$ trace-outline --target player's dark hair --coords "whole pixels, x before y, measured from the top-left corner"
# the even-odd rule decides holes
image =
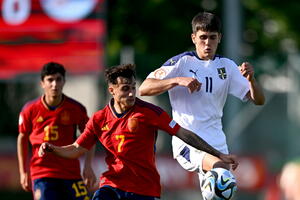
[[[129,79],[135,78],[136,77],[135,70],[135,65],[133,64],[121,64],[123,65],[114,66],[109,68],[105,70],[105,74],[106,80],[107,82],[112,84],[116,84],[118,83],[117,80],[118,77],[123,77]]]
[[[193,33],[195,33],[199,30],[207,32],[216,32],[221,33],[221,21],[218,16],[208,12],[200,12],[193,18],[191,23],[192,25],[192,29]]]
[[[65,80],[65,71],[66,73],[64,66],[58,63],[54,62],[48,62],[50,63],[46,63],[43,67],[41,71],[41,80],[43,80],[45,76],[50,75],[52,75],[58,73],[62,75]]]

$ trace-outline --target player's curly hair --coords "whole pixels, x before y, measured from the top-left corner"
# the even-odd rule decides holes
[[[45,76],[50,75],[52,75],[58,73],[62,75],[65,80],[65,73],[66,73],[65,69],[63,65],[55,62],[49,62],[45,64],[44,65],[41,71],[41,80],[43,80]]]
[[[136,77],[135,70],[135,65],[133,64],[121,64],[123,65],[119,65],[111,67],[105,70],[105,77],[107,82],[112,84],[116,84],[118,83],[117,80],[118,77],[123,77],[129,79],[134,78]]]
[[[192,25],[192,29],[193,33],[195,33],[199,30],[207,32],[216,32],[221,33],[221,21],[219,18],[219,17],[214,14],[207,12],[200,12],[193,18],[191,23]]]

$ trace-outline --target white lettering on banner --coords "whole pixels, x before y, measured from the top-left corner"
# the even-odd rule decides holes
[[[67,0],[63,1],[59,0],[44,0],[40,2],[43,9],[50,18],[59,22],[74,22],[82,19],[92,12],[95,7],[97,3],[97,0],[86,0],[82,1],[74,0]]]
[[[4,21],[8,24],[11,25],[19,25],[25,22],[28,18],[30,14],[31,8],[31,0],[3,0],[2,10],[3,16]]]
[[[93,11],[97,4],[98,0],[86,0],[82,1],[74,0],[63,0],[65,1],[57,0],[40,0],[41,7],[47,16],[54,20],[58,22],[65,23],[70,23],[78,21],[86,17]],[[31,13],[31,4],[32,0],[2,0],[2,10],[4,22],[9,25],[19,25],[25,22],[29,17]]]

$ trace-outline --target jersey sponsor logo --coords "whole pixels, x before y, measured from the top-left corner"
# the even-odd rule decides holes
[[[223,67],[221,68],[217,68],[218,73],[219,77],[219,78],[223,80],[227,78],[227,74],[225,68]]]
[[[109,129],[108,123],[104,125],[101,129],[101,131],[108,131]]]
[[[172,65],[176,63],[176,61],[175,61],[171,58],[169,61],[170,64]]]
[[[169,123],[169,126],[172,128],[174,128],[177,123],[173,120]]]
[[[158,79],[163,79],[166,75],[166,71],[164,69],[160,68],[154,71],[154,77]]]
[[[197,71],[199,70],[194,71],[191,69],[188,71],[194,74],[193,76],[194,78],[197,77]]]
[[[44,120],[42,116],[39,116],[37,120],[35,121],[38,123],[45,121]]]

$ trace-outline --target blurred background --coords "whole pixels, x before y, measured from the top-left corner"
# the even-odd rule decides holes
[[[20,186],[16,150],[16,141],[18,133],[18,115],[24,104],[29,100],[36,98],[42,94],[39,84],[41,66],[47,62],[52,61],[63,63],[67,70],[67,80],[64,93],[78,100],[86,106],[90,116],[97,110],[102,108],[110,98],[107,93],[103,73],[106,67],[126,63],[133,63],[137,65],[138,85],[150,72],[159,67],[168,59],[173,56],[188,50],[193,50],[193,44],[190,38],[192,17],[201,11],[209,11],[219,15],[223,23],[223,37],[217,53],[235,60],[238,65],[247,60],[254,65],[257,79],[264,89],[267,101],[263,107],[257,107],[249,103],[243,104],[231,96],[228,100],[224,112],[224,130],[227,135],[230,151],[238,155],[240,160],[240,167],[234,172],[237,178],[239,187],[236,199],[250,200],[286,200],[279,186],[281,172],[285,165],[297,159],[300,154],[299,140],[300,102],[300,62],[299,49],[300,41],[298,17],[300,8],[299,2],[295,0],[284,2],[277,0],[152,0],[145,1],[135,0],[0,0],[0,7],[0,144],[0,199],[32,199],[32,194],[23,192]],[[163,186],[162,199],[169,200],[200,200],[201,196],[196,173],[186,173],[172,158],[171,145],[171,137],[161,131],[157,143],[157,163],[161,176],[161,182]],[[143,99],[159,105],[171,114],[167,93],[156,97],[147,97]],[[104,156],[99,144],[94,163],[94,167],[98,174],[105,170]]]

